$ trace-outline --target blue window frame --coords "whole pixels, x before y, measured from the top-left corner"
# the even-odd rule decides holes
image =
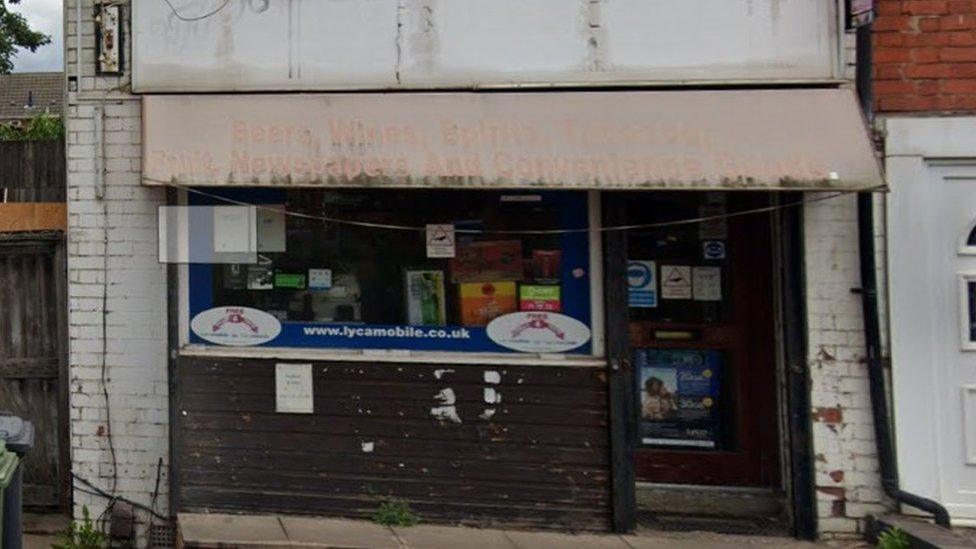
[[[198,206],[246,203],[289,212],[265,237],[276,244],[262,251],[262,224],[259,218],[257,265],[189,264],[189,317],[195,320],[222,308],[228,311],[258,311],[265,318],[274,317],[281,327],[273,334],[253,346],[326,349],[379,349],[425,351],[511,353],[517,352],[591,354],[591,301],[589,242],[586,192],[557,191],[531,192],[444,190],[349,190],[229,188],[205,191],[212,196],[188,193],[188,205]],[[456,259],[427,259],[425,232],[359,226],[327,221],[323,218],[412,227],[451,223],[457,230]],[[221,344],[191,328],[188,343],[202,345]],[[505,231],[562,229],[570,231],[553,234],[506,233]],[[482,232],[468,235],[466,228]]]

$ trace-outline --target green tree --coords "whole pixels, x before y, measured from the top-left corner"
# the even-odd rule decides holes
[[[8,4],[19,4],[22,0],[0,0],[0,74],[9,74],[13,69],[13,58],[18,48],[22,48],[34,52],[38,47],[51,43],[50,36],[31,29],[26,19],[21,14],[10,11]]]

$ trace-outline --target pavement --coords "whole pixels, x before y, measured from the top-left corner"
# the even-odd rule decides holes
[[[409,527],[388,527],[364,521],[277,516],[259,516],[180,514],[179,519],[181,535],[186,548],[249,547],[273,547],[367,549],[543,549],[658,549],[663,548],[686,549],[813,548],[826,546],[786,538],[724,535],[700,532],[667,533],[663,532],[641,532],[636,535],[550,533],[424,525]]]

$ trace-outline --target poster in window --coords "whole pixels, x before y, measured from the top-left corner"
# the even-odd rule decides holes
[[[406,270],[405,277],[407,308],[407,324],[417,326],[442,326],[446,324],[445,286],[444,272],[439,270]]]
[[[561,250],[533,250],[530,269],[533,280],[538,283],[547,284],[555,284],[559,282],[561,270]]]
[[[522,249],[521,240],[506,240],[504,241],[486,241],[462,243],[457,250],[457,256],[450,262],[452,282],[459,283],[513,281],[523,280]]]
[[[486,327],[490,321],[498,317],[509,313],[516,312],[517,305],[516,282],[498,281],[497,282],[467,283],[460,284],[460,294],[461,316],[462,325],[466,327]]]
[[[704,350],[666,350],[638,349],[636,359],[639,381],[639,435],[643,445],[706,448],[719,448],[721,435],[720,398],[722,359],[718,351]]]
[[[536,311],[559,312],[561,311],[560,285],[521,285],[519,289],[519,311]]]

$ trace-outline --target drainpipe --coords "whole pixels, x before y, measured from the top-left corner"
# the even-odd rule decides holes
[[[882,486],[885,493],[896,501],[932,514],[936,523],[946,528],[950,528],[950,518],[946,508],[936,501],[900,489],[896,454],[894,446],[889,413],[885,371],[881,356],[881,337],[879,316],[874,229],[874,205],[872,193],[863,191],[857,195],[857,206],[862,306],[871,402],[874,420],[874,428]],[[869,121],[873,116],[871,25],[858,27],[856,38],[856,82],[859,100]]]

